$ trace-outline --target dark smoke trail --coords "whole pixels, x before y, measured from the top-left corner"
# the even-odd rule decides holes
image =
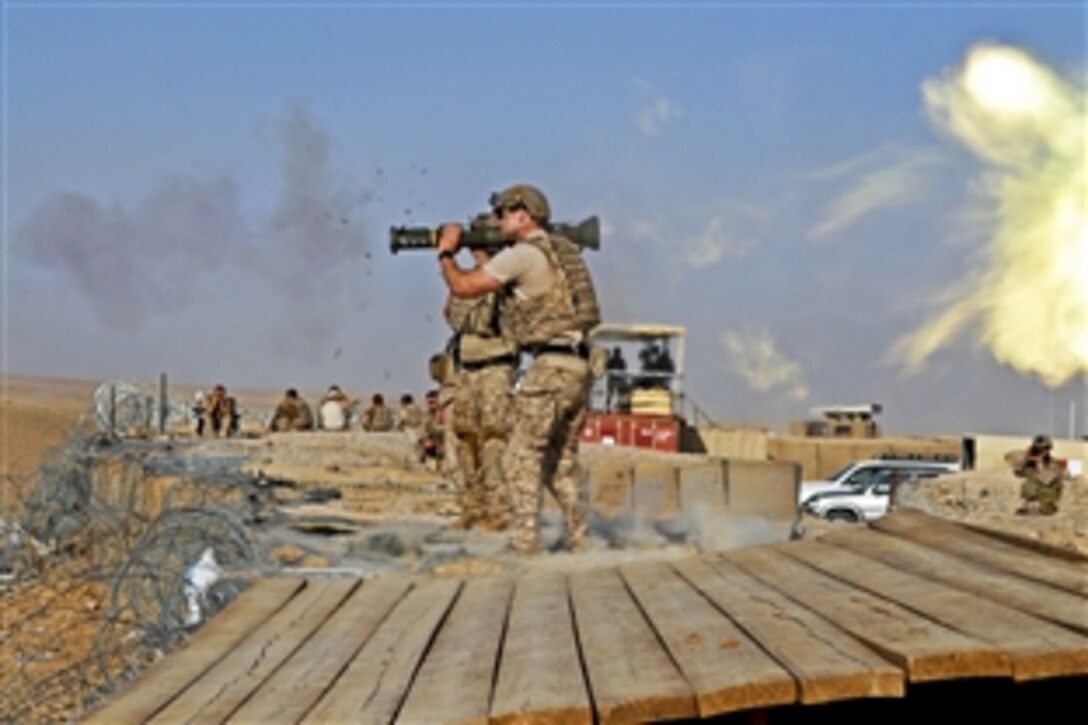
[[[130,332],[141,328],[151,316],[181,310],[198,298],[202,276],[227,274],[272,313],[286,316],[288,324],[276,324],[277,334],[293,329],[305,345],[326,344],[336,335],[340,310],[358,308],[346,296],[357,293],[358,285],[348,283],[362,276],[354,265],[367,251],[368,242],[359,222],[371,194],[332,169],[330,138],[313,123],[302,104],[289,107],[276,140],[281,156],[281,192],[276,206],[265,218],[247,222],[241,212],[238,184],[231,178],[196,179],[177,176],[166,178],[136,205],[108,204],[81,193],[58,193],[32,212],[16,232],[15,249],[26,258],[71,282],[108,326]]]

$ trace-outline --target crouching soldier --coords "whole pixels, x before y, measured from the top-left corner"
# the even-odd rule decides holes
[[[1005,460],[1013,469],[1014,474],[1024,479],[1020,491],[1023,505],[1015,512],[1019,515],[1037,513],[1043,515],[1052,515],[1057,513],[1066,475],[1066,461],[1051,457],[1053,444],[1049,436],[1039,435],[1033,439],[1030,447],[1025,451],[1012,451],[1005,456]]]
[[[217,384],[205,406],[204,415],[207,422],[206,428],[216,437],[226,437],[237,433],[238,429],[239,415],[234,397],[228,395],[224,385]]]

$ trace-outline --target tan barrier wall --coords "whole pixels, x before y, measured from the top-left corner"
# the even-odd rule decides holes
[[[777,520],[792,520],[797,514],[797,500],[800,481],[800,465],[791,462],[753,461],[732,459],[725,461],[727,509],[730,513],[745,516],[756,516]]]
[[[802,480],[824,479],[830,476],[852,462],[884,456],[922,457],[951,456],[957,460],[961,457],[962,441],[958,438],[901,438],[851,439],[812,438],[789,436],[768,439],[768,455],[773,460],[800,463]]]
[[[751,428],[697,427],[696,430],[706,454],[723,458],[734,458],[758,460],[768,460],[768,434],[766,430]]]
[[[789,522],[795,519],[797,494],[800,478],[800,466],[794,462],[763,461],[682,455],[655,454],[651,460],[635,460],[636,456],[608,460],[599,458],[582,461],[590,506],[602,515],[611,516],[632,512],[650,518],[669,517],[679,513],[716,512],[763,518],[778,522]]]

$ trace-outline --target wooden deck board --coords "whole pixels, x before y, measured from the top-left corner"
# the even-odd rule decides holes
[[[591,724],[593,713],[578,652],[566,575],[554,572],[539,572],[520,577],[515,587],[491,711],[491,723],[559,723],[565,725]]]
[[[700,557],[672,563],[676,570],[706,597],[725,612],[763,647],[792,673],[798,684],[800,702],[810,704],[865,697],[902,697],[904,693],[904,675],[901,668],[891,663],[842,630],[726,561],[708,557]]]
[[[315,723],[343,722],[360,723],[388,723],[393,720],[431,641],[461,588],[461,581],[453,579],[436,579],[423,582],[412,590],[401,600],[357,654],[347,668],[304,718],[304,722]]]
[[[411,687],[396,721],[406,723],[431,723],[439,721],[453,721],[467,725],[487,723],[489,718],[492,685],[514,582],[508,578],[490,578],[468,581],[429,651]]]
[[[697,716],[697,710],[694,695],[630,596],[619,575],[614,569],[576,572],[570,576],[572,601],[581,651],[593,695],[598,718],[602,723],[623,722],[640,722]]]
[[[1013,677],[1019,680],[1088,673],[1088,639],[1070,630],[993,601],[916,574],[902,571],[853,551],[810,540],[780,549],[797,560],[857,587],[894,601],[964,634],[999,647],[1013,657]]]
[[[700,716],[707,717],[721,713],[792,703],[797,698],[797,688],[793,677],[721,612],[665,563],[622,565],[620,572],[659,637],[665,644],[695,694]]]
[[[246,590],[231,604],[195,633],[191,639],[169,657],[154,664],[137,682],[85,718],[84,722],[105,725],[143,722],[152,717],[192,682],[282,607],[307,584],[304,580],[293,578],[277,578],[258,581]]]
[[[723,557],[858,638],[906,670],[910,681],[917,682],[968,677],[1008,676],[1012,674],[1011,658],[998,647],[967,636],[922,617],[891,601],[868,593],[818,572],[770,546],[760,546],[726,552]]]
[[[181,721],[222,722],[281,664],[317,629],[358,584],[357,580],[336,579],[312,582],[272,617],[265,622],[226,656],[220,660],[151,720],[160,723],[175,723]]]
[[[377,628],[390,611],[412,586],[410,577],[386,576],[370,582],[364,582],[291,658],[260,686],[247,702],[232,715],[232,720],[239,722],[297,722],[320,697]]]
[[[984,677],[1053,678],[1088,674],[1088,567],[1052,552],[1020,546],[917,513],[892,512],[875,528],[844,529],[829,533],[824,541],[787,542],[665,562],[630,564],[566,573],[551,569],[525,572],[515,579],[382,578],[367,582],[339,579],[261,581],[127,690],[86,717],[88,722],[280,722],[422,722],[563,723],[661,721],[750,709],[764,713],[778,705],[904,695],[905,683]]]
[[[833,545],[845,547],[903,570],[924,576],[1002,603],[1088,635],[1088,598],[1007,572],[980,566],[942,550],[892,535],[856,527],[845,527],[841,530],[822,535],[819,540]]]
[[[981,564],[1013,573],[1026,578],[1046,583],[1081,596],[1088,596],[1088,564],[1046,556],[1026,547],[1022,547],[941,519],[918,512],[903,510],[876,520],[871,525],[879,531],[906,538]]]

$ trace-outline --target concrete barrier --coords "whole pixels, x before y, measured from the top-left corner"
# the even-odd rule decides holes
[[[800,479],[801,465],[791,462],[682,456],[674,458],[657,455],[651,460],[641,461],[627,457],[610,461],[599,459],[583,464],[583,473],[590,507],[606,517],[630,513],[651,518],[662,518],[684,513],[719,513],[791,522],[797,514],[796,500]]]

